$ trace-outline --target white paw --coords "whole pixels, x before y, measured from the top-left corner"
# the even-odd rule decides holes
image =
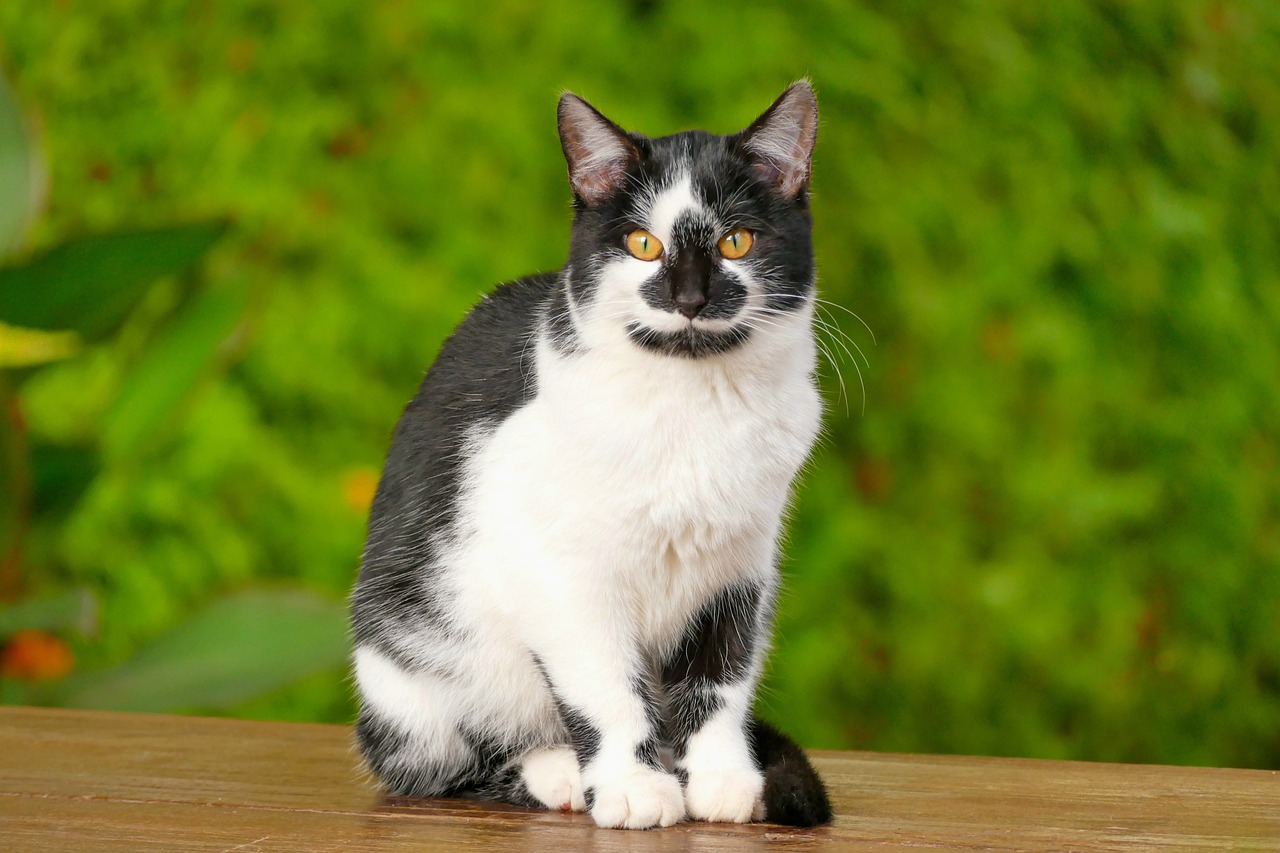
[[[573,751],[566,746],[532,750],[521,760],[521,774],[525,785],[531,795],[548,808],[564,811],[585,811],[586,807],[577,759]]]
[[[685,801],[689,816],[696,820],[742,823],[763,819],[763,776],[753,768],[729,770],[691,771],[685,791]]]
[[[679,781],[670,773],[639,767],[622,776],[600,781],[594,788],[594,800],[590,814],[598,826],[606,828],[644,829],[656,826],[672,826],[684,816],[684,800]]]

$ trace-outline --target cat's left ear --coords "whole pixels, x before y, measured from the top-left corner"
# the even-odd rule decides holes
[[[570,182],[575,194],[590,207],[602,202],[623,185],[628,169],[640,156],[636,146],[623,129],[612,122],[582,98],[567,92],[561,96],[558,108],[558,120],[559,132],[568,167]]]
[[[808,187],[812,154],[816,139],[817,123],[817,99],[808,80],[800,80],[790,86],[740,137],[739,149],[755,167],[760,177],[777,189],[784,198],[794,199]]]

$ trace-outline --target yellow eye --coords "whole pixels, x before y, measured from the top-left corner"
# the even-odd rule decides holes
[[[658,238],[648,231],[641,229],[630,232],[627,236],[626,241],[628,251],[635,257],[644,261],[653,261],[660,257],[664,251],[664,247]]]
[[[720,239],[718,246],[720,253],[727,259],[737,259],[742,257],[751,249],[753,242],[753,234],[747,229],[736,229]]]

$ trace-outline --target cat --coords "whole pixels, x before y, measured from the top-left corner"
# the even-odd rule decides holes
[[[392,795],[480,797],[537,807],[588,812],[600,827],[650,828],[685,819],[818,825],[832,818],[825,787],[797,744],[750,713],[779,587],[778,543],[793,479],[811,450],[821,422],[812,323],[816,286],[808,192],[817,121],[817,99],[807,81],[794,83],[746,130],[726,137],[695,130],[655,139],[625,131],[579,97],[566,92],[558,104],[558,126],[573,195],[573,226],[565,268],[501,285],[475,307],[446,342],[398,424],[371,510],[366,548],[352,600],[355,676],[361,702],[355,738],[370,769]]]

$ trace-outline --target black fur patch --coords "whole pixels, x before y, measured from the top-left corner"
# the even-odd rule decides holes
[[[469,798],[491,801],[504,802],[528,808],[544,808],[545,806],[530,793],[523,780],[519,763],[509,763],[485,779],[477,786],[463,795]]]
[[[659,740],[655,735],[651,735],[636,746],[635,755],[637,762],[656,770],[663,769],[659,754]]]
[[[599,751],[603,734],[579,711],[568,706],[557,698],[556,703],[561,719],[568,734],[569,741],[578,759],[579,767],[584,769],[595,757]]]
[[[654,680],[652,676],[632,679],[632,689],[640,697],[645,709],[646,718],[649,725],[649,735],[634,748],[637,761],[653,769],[663,770],[659,754],[664,729],[663,724],[663,711],[660,699],[655,689]]]
[[[517,753],[508,746],[468,729],[462,729],[459,733],[470,752],[456,764],[423,761],[418,746],[412,739],[365,709],[361,712],[356,725],[356,744],[391,796],[420,797],[462,797],[496,800],[529,807],[540,806],[528,791],[521,777]]]
[[[672,749],[676,759],[681,760],[685,757],[689,739],[701,729],[707,721],[723,704],[712,683],[704,680],[673,683],[668,689],[667,716],[665,720],[664,740]]]
[[[792,740],[773,726],[758,719],[752,719],[748,726],[748,735],[756,762],[765,776],[764,796],[765,820],[775,823],[794,826],[814,826],[831,822],[833,811],[825,786],[800,747]]]
[[[725,589],[703,607],[686,628],[681,642],[663,664],[662,673],[664,684],[703,678],[720,685],[741,679],[747,674],[751,658],[757,643],[760,621],[761,588],[757,585],[744,583],[731,586]]]
[[[352,624],[357,645],[371,645],[412,669],[401,646],[424,621],[439,628],[449,629],[449,604],[431,581],[439,542],[453,535],[465,445],[471,431],[487,423],[496,424],[532,398],[535,392],[533,370],[527,340],[535,333],[542,307],[548,300],[558,279],[553,273],[502,285],[477,305],[446,342],[398,424],[371,510],[367,542],[352,602]]]
[[[714,686],[740,680],[747,676],[762,622],[760,586],[751,584],[729,586],[713,599],[691,620],[680,643],[667,658],[662,667],[662,680],[666,695],[666,737],[677,758],[683,758],[689,740],[723,704]]]
[[[690,326],[681,332],[662,332],[633,322],[628,325],[627,330],[631,339],[644,348],[661,354],[695,358],[728,352],[745,342],[751,333],[747,326],[736,326],[720,333]]]
[[[378,776],[389,794],[396,796],[450,796],[467,787],[473,778],[473,767],[465,761],[462,765],[422,761],[409,737],[365,709],[360,713],[355,730],[357,744],[370,767]]]

